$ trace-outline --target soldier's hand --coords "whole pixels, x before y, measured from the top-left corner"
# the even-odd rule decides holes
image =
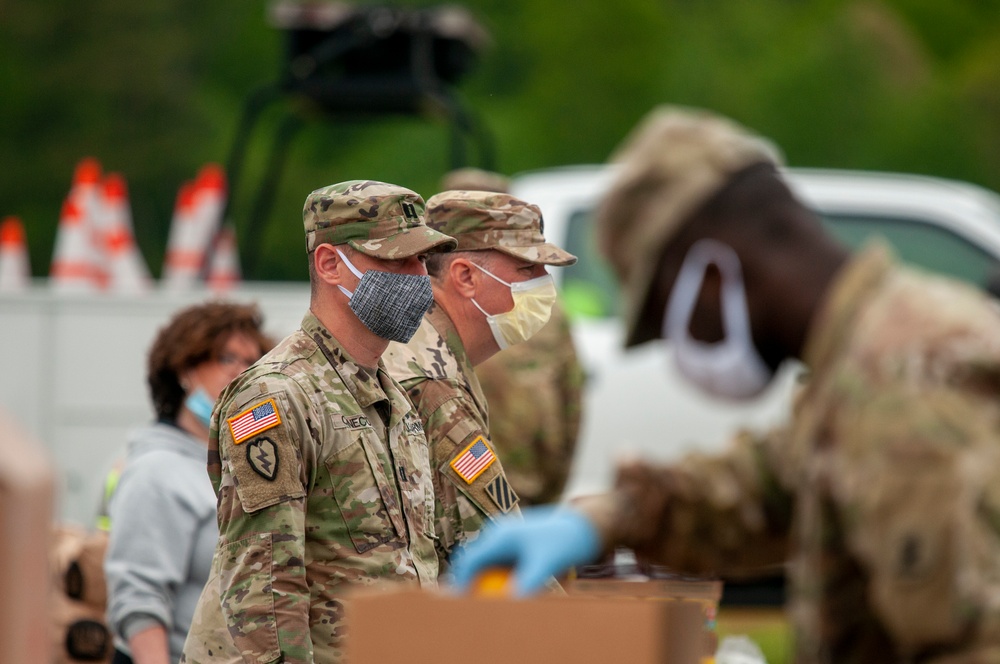
[[[571,508],[538,507],[524,510],[522,518],[511,517],[489,524],[478,538],[460,549],[453,558],[451,569],[456,587],[466,591],[477,574],[489,567],[505,566],[514,567],[514,595],[521,597],[539,592],[550,577],[563,575],[569,568],[595,561],[601,552],[600,538],[594,525],[581,513]]]

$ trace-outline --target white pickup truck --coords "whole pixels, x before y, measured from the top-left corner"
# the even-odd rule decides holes
[[[0,409],[45,445],[57,467],[59,480],[58,517],[91,526],[100,496],[103,472],[122,451],[127,430],[152,418],[145,381],[145,354],[157,330],[180,307],[213,296],[207,290],[178,294],[158,291],[142,296],[74,295],[54,293],[42,279],[24,294],[0,294]],[[650,343],[625,353],[621,347],[622,329],[615,315],[615,286],[592,241],[590,211],[610,180],[607,167],[593,166],[536,171],[513,178],[514,193],[542,206],[548,236],[581,258],[575,266],[553,270],[574,318],[574,338],[589,376],[581,439],[569,489],[570,494],[606,487],[611,479],[615,455],[629,449],[667,460],[689,449],[720,449],[738,425],[765,426],[786,417],[795,367],[786,367],[777,382],[757,401],[739,406],[708,400],[681,381],[668,362],[663,343]],[[903,259],[983,285],[1000,262],[1000,197],[970,185],[923,177],[846,172],[790,170],[789,182],[829,223],[832,231],[855,247],[871,233],[882,233],[895,245]],[[309,303],[307,283],[250,283],[227,295],[230,299],[258,302],[266,316],[268,332],[279,338],[296,328]]]
[[[513,180],[513,193],[542,207],[546,236],[581,258],[575,266],[552,270],[573,320],[574,339],[589,377],[580,439],[568,490],[569,495],[605,489],[612,479],[616,455],[634,453],[669,461],[689,450],[712,451],[724,448],[737,427],[763,428],[786,419],[798,366],[784,365],[773,385],[756,400],[738,404],[707,398],[684,382],[669,360],[665,342],[651,342],[628,351],[622,350],[623,328],[616,314],[618,298],[614,278],[601,258],[592,233],[592,210],[614,175],[608,166],[578,166],[524,173]],[[790,169],[784,173],[791,188],[818,213],[829,230],[848,246],[857,247],[874,234],[889,240],[902,260],[982,286],[997,276],[1000,265],[1000,196],[972,185],[932,177],[853,171]]]

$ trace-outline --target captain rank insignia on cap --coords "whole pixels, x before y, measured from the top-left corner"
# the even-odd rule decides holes
[[[466,447],[451,461],[450,465],[461,478],[470,484],[480,475],[496,460],[496,456],[486,443],[484,437],[480,435]]]
[[[486,486],[486,491],[489,496],[496,504],[504,514],[508,513],[517,503],[519,498],[502,473]]]
[[[281,418],[274,398],[255,404],[256,405],[226,420],[228,424],[235,444],[239,444],[248,439],[264,431],[281,424]]]

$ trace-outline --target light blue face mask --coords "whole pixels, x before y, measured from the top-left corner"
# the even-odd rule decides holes
[[[185,397],[184,405],[196,418],[200,422],[206,427],[210,426],[212,412],[214,407],[214,401],[210,399],[203,388],[199,387]]]

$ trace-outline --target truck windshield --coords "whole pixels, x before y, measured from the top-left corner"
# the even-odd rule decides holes
[[[918,267],[960,279],[980,287],[985,287],[991,278],[997,278],[998,262],[993,256],[969,240],[941,226],[918,219],[824,214],[820,216],[824,225],[836,238],[853,249],[857,249],[874,236],[881,236],[893,247],[900,260]]]
[[[820,214],[822,223],[832,235],[853,250],[859,249],[875,236],[881,236],[892,246],[900,260],[918,267],[960,279],[982,288],[994,281],[1000,284],[1000,262],[984,249],[968,239],[934,223],[912,218],[895,218],[866,215]],[[616,316],[620,311],[620,299],[614,274],[596,246],[591,209],[582,207],[569,217],[565,248],[578,257],[578,262],[562,270],[561,295],[566,312],[573,318],[604,318]]]
[[[602,318],[615,316],[620,312],[617,281],[611,269],[597,248],[593,227],[592,210],[588,208],[577,210],[569,217],[565,242],[565,249],[579,258],[576,263],[563,269],[560,290],[563,306],[571,318]]]

